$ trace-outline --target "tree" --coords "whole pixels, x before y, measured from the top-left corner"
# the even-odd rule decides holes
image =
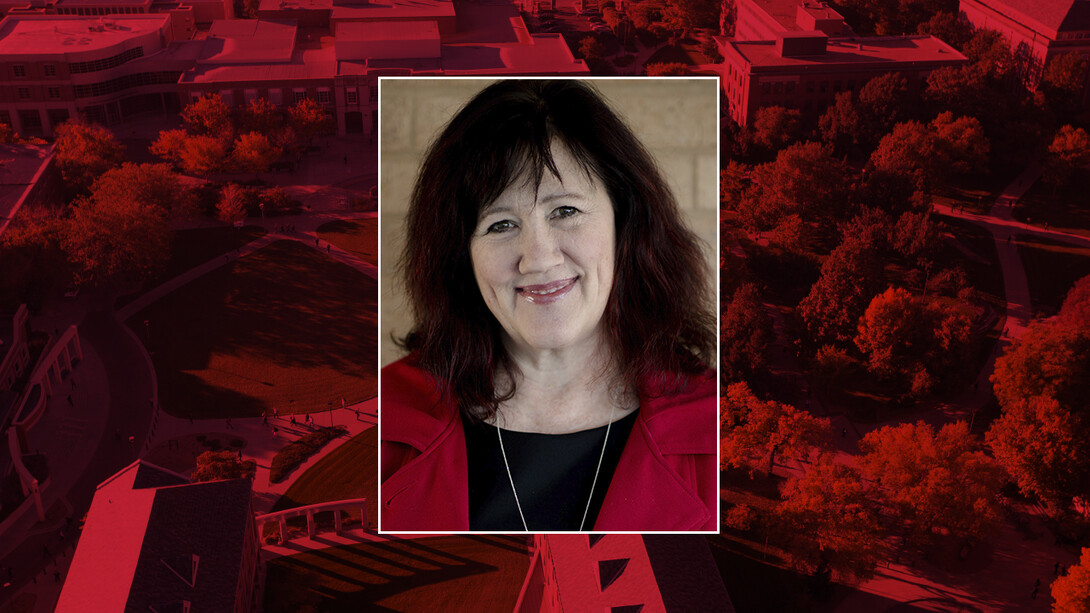
[[[246,216],[246,201],[245,188],[234,183],[230,183],[223,187],[221,198],[217,207],[217,216],[223,221],[232,224],[243,220]]]
[[[93,183],[91,198],[100,203],[116,202],[128,198],[136,199],[146,204],[158,207],[173,217],[186,217],[192,214],[194,204],[187,191],[183,189],[178,176],[165,164],[141,164],[125,163],[120,167],[107,171]]]
[[[582,57],[586,59],[590,59],[601,58],[604,53],[604,47],[595,35],[589,35],[580,40],[579,52]]]
[[[752,138],[755,143],[771,151],[778,151],[787,145],[797,140],[801,126],[801,113],[796,109],[789,109],[779,106],[771,106],[758,109],[752,125]]]
[[[798,310],[810,340],[818,344],[846,343],[855,336],[858,322],[873,297],[881,291],[884,284],[883,271],[877,251],[878,246],[877,239],[869,236],[849,236],[826,258],[822,265],[820,277],[799,305]]]
[[[142,201],[134,197],[124,197],[111,200],[87,198],[77,201],[62,237],[62,247],[73,266],[77,282],[82,283],[140,285],[161,269],[169,255],[170,235],[166,212],[156,204]]]
[[[1076,128],[1070,125],[1063,125],[1056,134],[1048,148],[1042,178],[1056,190],[1069,185],[1073,177],[1078,169],[1090,164],[1090,135],[1082,128]]]
[[[960,19],[956,12],[943,11],[935,14],[928,20],[919,24],[916,31],[921,34],[929,34],[958,49],[963,49],[972,35],[972,28],[968,23]]]
[[[996,501],[1004,474],[982,450],[964,422],[946,424],[936,433],[933,427],[921,421],[916,423],[882,427],[865,435],[858,444],[862,454],[856,462],[863,475],[881,485],[882,497],[899,510],[902,518],[910,523],[910,532],[919,543],[928,544],[941,529],[956,538],[969,541],[978,539],[999,520],[1000,512]]]
[[[721,208],[728,210],[736,210],[741,200],[744,191],[748,185],[748,175],[750,168],[745,164],[729,158],[721,169]]]
[[[822,142],[836,152],[841,153],[847,153],[860,143],[862,121],[851,91],[843,91],[836,94],[834,103],[828,107],[818,120],[819,128],[822,138]]]
[[[782,501],[775,510],[780,536],[794,566],[820,577],[823,569],[835,573],[845,580],[864,580],[873,576],[878,562],[884,557],[883,534],[873,492],[853,468],[823,458],[807,469],[803,477],[791,477],[782,488]]]
[[[52,290],[70,281],[70,274],[65,256],[60,246],[64,225],[61,207],[33,206],[21,208],[0,237],[0,296],[0,308],[13,309],[25,302],[32,311],[37,312]]]
[[[192,482],[202,482],[253,477],[255,471],[255,462],[251,460],[243,462],[235,452],[228,450],[221,451],[206,451],[196,458],[197,468],[191,476]]]
[[[0,122],[0,144],[7,144],[14,143],[18,140],[18,136],[14,132],[12,128],[9,124]]]
[[[986,439],[997,460],[1008,472],[1024,494],[1033,496],[1062,508],[1077,496],[1087,496],[1090,491],[1090,472],[1086,469],[1090,462],[1090,443],[1087,439],[1090,429],[1084,418],[1048,396],[1032,396],[1004,406],[1000,418],[993,422],[986,434]]]
[[[873,147],[896,123],[911,119],[913,104],[907,80],[901,73],[892,72],[880,75],[869,80],[859,91],[858,103],[861,120],[859,140],[868,148]]]
[[[233,127],[231,109],[218,94],[208,94],[201,97],[184,108],[182,112],[183,121],[189,134],[194,135],[212,137],[223,140],[228,143],[233,139]]]
[[[160,158],[172,162],[180,167],[182,163],[183,154],[188,138],[187,134],[183,129],[161,130],[156,140],[150,145],[149,150],[152,154]]]
[[[996,398],[1002,408],[1012,406],[1020,400],[1036,396],[1045,396],[1056,399],[1062,405],[1080,414],[1090,410],[1090,362],[1085,357],[1090,354],[1090,327],[1066,325],[1061,322],[1044,321],[1032,324],[1019,340],[1007,347],[1006,353],[997,359],[991,380]]]
[[[284,124],[282,114],[266,97],[258,97],[251,100],[243,111],[241,119],[242,129],[247,132],[256,132],[267,135],[274,133]]]
[[[211,136],[199,135],[186,137],[184,146],[179,154],[180,165],[185,172],[196,175],[205,175],[218,172],[223,170],[227,157],[227,149],[221,140]]]
[[[759,230],[767,230],[777,226],[781,218],[790,214],[797,214],[829,227],[842,218],[851,207],[850,186],[851,171],[842,161],[832,157],[830,149],[819,143],[808,142],[789,145],[778,153],[775,161],[756,166],[752,173],[752,187],[746,191],[739,208],[740,216],[752,227]]]
[[[1046,66],[1041,81],[1040,88],[1053,111],[1063,118],[1072,117],[1079,109],[1086,80],[1088,61],[1077,52],[1060,53],[1050,60]]]
[[[664,7],[662,3],[649,0],[645,0],[640,2],[630,5],[629,11],[629,15],[635,28],[642,30],[648,30],[654,22],[662,20],[662,12]]]
[[[723,468],[749,466],[751,474],[763,463],[766,475],[770,476],[777,456],[808,457],[813,451],[828,448],[829,420],[825,418],[817,418],[790,405],[772,401],[763,401],[755,396],[746,383],[741,382],[728,385],[725,397],[721,398],[721,461]]]
[[[954,118],[952,113],[948,111],[940,114],[930,123],[930,127],[936,138],[940,155],[939,162],[952,174],[965,175],[984,172],[987,167],[990,145],[979,121],[975,117],[965,116]]]
[[[947,299],[935,300],[914,296],[901,288],[891,288],[873,298],[859,322],[855,343],[868,359],[868,369],[877,376],[899,382],[913,397],[920,397],[931,391],[935,384],[948,381],[963,370],[962,365],[968,361],[972,341],[973,317],[965,306],[953,304]]]
[[[110,169],[120,165],[124,160],[124,148],[117,140],[113,133],[103,126],[78,119],[67,121],[56,127],[56,161],[70,195],[86,193],[95,179]]]
[[[971,117],[961,117],[954,119],[952,113],[944,112],[927,125],[911,121],[896,124],[891,132],[883,138],[871,156],[868,166],[875,172],[913,177],[917,188],[929,192],[941,181],[954,174],[968,174],[984,170],[988,157],[989,144],[979,121]]]
[[[331,127],[331,118],[323,107],[309,97],[305,97],[289,109],[289,124],[297,136],[309,144],[319,134],[329,131]]]
[[[1090,548],[1083,547],[1079,564],[1070,567],[1065,575],[1059,577],[1052,583],[1051,592],[1054,600],[1053,613],[1083,613],[1090,610]]]
[[[670,62],[668,63],[649,63],[645,65],[645,74],[648,76],[687,76],[689,72],[688,66],[679,62]]]
[[[756,288],[753,284],[745,283],[735,290],[723,308],[721,323],[721,366],[722,376],[725,381],[737,381],[762,370],[766,359],[765,355],[771,332],[771,321],[760,299]]]
[[[664,26],[669,29],[681,32],[683,36],[698,28],[718,28],[721,4],[719,0],[666,0],[666,6],[662,13],[662,21]]]
[[[920,263],[933,261],[941,246],[941,238],[935,223],[931,219],[931,215],[926,211],[910,211],[903,212],[892,227],[890,235],[890,244],[899,254],[913,262]]]
[[[237,168],[245,172],[252,172],[256,174],[267,172],[272,165],[281,155],[281,150],[273,145],[265,135],[255,132],[241,134],[235,142],[232,154],[233,160]]]
[[[1079,279],[1068,292],[1061,306],[1058,316],[1058,324],[1070,326],[1083,326],[1090,325],[1090,275]]]

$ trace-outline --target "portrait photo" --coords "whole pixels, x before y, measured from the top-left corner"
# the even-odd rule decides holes
[[[718,530],[717,272],[719,91],[716,78],[649,79],[467,78],[382,78],[379,83],[380,318],[379,457],[379,530],[385,532],[714,532]]]

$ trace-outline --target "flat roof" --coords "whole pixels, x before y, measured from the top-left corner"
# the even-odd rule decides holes
[[[214,62],[203,62],[192,70],[184,72],[178,83],[238,83],[264,81],[325,79],[332,80],[336,74],[337,65],[334,48],[330,47],[321,49],[295,50],[288,61],[272,63],[232,63],[218,64]]]
[[[215,20],[203,42],[199,64],[227,64],[277,62],[290,62],[294,52],[297,27],[294,23],[271,20]]]
[[[113,15],[97,18],[73,15],[9,15],[0,22],[0,56],[36,55],[81,52],[103,49],[132,38],[160,30],[169,23],[170,14],[141,14],[137,15]],[[103,31],[96,31],[91,27],[98,24],[105,24]]]
[[[367,21],[361,22],[336,22],[334,30],[334,37],[337,42],[368,42],[380,40],[412,41],[427,40],[434,40],[439,38],[438,26],[435,21],[423,20],[392,20],[394,21],[376,22]]]
[[[322,0],[330,4],[332,9],[331,21],[410,19],[420,19],[450,17],[455,17],[455,10],[452,0],[380,0],[363,4],[333,2]],[[262,0],[261,9],[266,11],[266,3],[271,6],[292,0]],[[463,4],[459,6],[459,19],[464,8],[469,5]]]
[[[822,8],[819,2],[804,2],[800,0],[750,0],[753,4],[774,19],[786,30],[793,31],[801,29],[797,22],[797,12],[800,5],[806,4],[808,12],[823,19],[843,18],[837,12],[826,5]]]
[[[58,613],[92,611],[124,611],[137,566],[156,492],[153,488],[133,489],[139,463],[133,463],[100,485],[93,499],[55,610]]]
[[[965,56],[946,43],[930,35],[912,35],[914,36],[829,38],[825,54],[784,58],[777,52],[776,41],[725,41],[739,54],[754,67],[821,66],[863,64],[895,64],[917,62],[943,62],[958,63],[966,61]]]
[[[56,0],[53,6],[61,7],[72,6],[76,7],[85,6],[130,6],[151,5],[154,0]]]
[[[982,5],[1006,16],[1016,22],[1034,29],[1043,30],[1051,34],[1073,31],[1090,30],[1090,2],[1083,0],[969,0],[973,3]]]

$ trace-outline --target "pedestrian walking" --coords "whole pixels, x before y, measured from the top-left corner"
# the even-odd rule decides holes
[[[267,426],[268,424],[268,416],[267,412],[265,413],[263,413],[263,425]]]
[[[330,251],[330,245],[331,244],[327,243],[327,253],[331,252]]]
[[[842,430],[842,438],[846,438],[847,432],[846,427],[843,427]]]
[[[296,424],[296,416],[293,414],[292,413],[290,420],[290,424],[294,427]]]
[[[344,156],[343,159],[345,165],[349,164],[348,163],[348,159],[347,156]]]
[[[70,405],[74,406],[74,402],[70,393],[67,397],[67,401]]]
[[[275,426],[273,426],[273,431],[274,439],[278,434],[278,428]]]
[[[358,408],[355,408],[354,411],[356,420],[359,421],[360,419],[360,413]]]
[[[121,439],[121,434],[119,428],[116,428],[115,431],[115,438],[120,441]]]
[[[55,583],[59,584],[60,582],[60,572],[56,571],[52,574],[54,575]]]
[[[231,418],[227,418],[226,421],[226,428],[229,429],[233,429],[232,422]]]
[[[315,241],[315,246],[318,247],[319,245],[319,240],[316,236]]]

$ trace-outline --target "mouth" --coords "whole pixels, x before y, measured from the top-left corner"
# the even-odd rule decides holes
[[[568,293],[574,286],[579,277],[573,277],[566,279],[560,280],[544,284],[516,287],[516,293],[521,297],[534,304],[546,304],[554,302],[560,299]]]

